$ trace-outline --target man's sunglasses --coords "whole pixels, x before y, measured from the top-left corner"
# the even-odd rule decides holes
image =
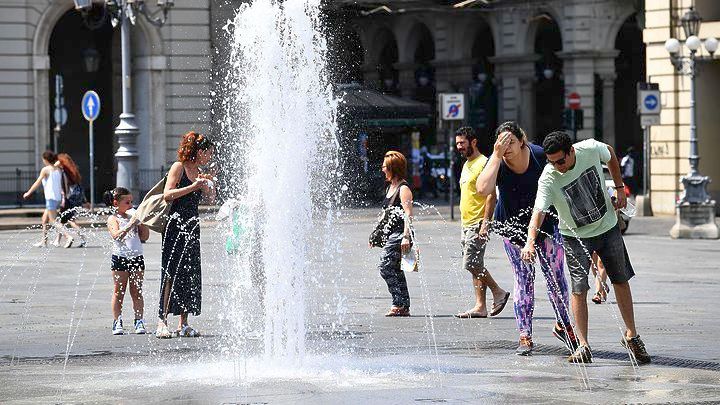
[[[559,159],[555,161],[551,161],[550,159],[547,159],[547,162],[552,165],[554,166],[563,165],[566,163],[566,159],[568,155],[569,154],[565,153],[563,158]]]

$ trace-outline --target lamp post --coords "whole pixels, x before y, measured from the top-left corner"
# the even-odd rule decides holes
[[[127,188],[133,192],[137,192],[138,155],[137,150],[137,138],[139,131],[135,121],[135,116],[132,111],[131,72],[131,55],[130,24],[134,25],[138,14],[142,14],[148,22],[158,27],[162,26],[166,21],[168,13],[174,4],[174,0],[157,0],[158,11],[150,13],[144,0],[104,0],[104,11],[109,14],[113,27],[120,25],[121,37],[122,104],[123,108],[119,117],[120,121],[115,130],[118,142],[118,148],[115,155],[118,165],[116,182],[118,186]],[[89,12],[93,6],[93,0],[74,0],[76,9],[81,12],[87,23]],[[101,18],[105,19],[105,12]]]
[[[703,58],[697,55],[703,44],[712,59],[718,47],[718,40],[712,37],[707,38],[704,42],[698,37],[700,25],[702,19],[697,11],[692,7],[681,17],[681,24],[686,37],[684,44],[690,55],[683,55],[681,42],[674,38],[669,38],[665,43],[665,48],[670,55],[670,59],[677,72],[690,77],[690,130],[689,173],[681,178],[684,191],[679,201],[677,210],[678,216],[676,224],[671,231],[672,237],[707,237],[718,237],[718,229],[714,221],[715,202],[711,200],[706,188],[711,178],[700,174],[696,116],[696,84],[697,70],[696,61]],[[710,231],[705,234],[702,229]]]

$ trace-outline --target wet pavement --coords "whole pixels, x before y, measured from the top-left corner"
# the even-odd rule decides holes
[[[537,347],[532,357],[514,356],[517,334],[511,302],[497,318],[460,320],[451,315],[472,305],[470,277],[459,270],[459,223],[442,220],[448,216],[445,208],[439,216],[426,209],[418,214],[417,233],[424,262],[420,273],[408,275],[413,317],[407,318],[383,318],[390,304],[388,291],[376,268],[378,250],[368,250],[366,238],[373,225],[373,210],[349,210],[338,220],[333,238],[340,245],[332,257],[312,262],[307,277],[307,355],[302,359],[265,359],[258,355],[264,343],[257,332],[237,337],[228,331],[235,315],[228,312],[227,291],[237,272],[223,265],[223,234],[210,222],[203,227],[203,315],[191,319],[204,337],[160,340],[148,335],[111,336],[110,283],[106,231],[93,230],[88,248],[30,248],[40,234],[36,231],[0,231],[0,401],[15,403],[146,402],[276,404],[319,403],[377,404],[447,403],[720,403],[720,347],[713,342],[720,331],[715,302],[720,285],[720,241],[674,241],[667,237],[673,218],[634,218],[625,240],[637,275],[632,282],[638,328],[655,362],[635,369],[619,343],[622,328],[612,294],[608,304],[590,305],[590,341],[596,361],[584,367],[566,363],[566,351],[550,333],[554,320],[541,275],[537,275],[534,337]],[[160,251],[159,236],[154,233],[145,247],[146,264],[145,311],[149,329],[153,331],[158,298]],[[494,237],[486,254],[487,266],[502,287],[512,289],[512,275],[500,242]],[[133,319],[128,296],[124,309],[125,319]]]

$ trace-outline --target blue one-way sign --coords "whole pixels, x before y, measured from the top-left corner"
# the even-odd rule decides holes
[[[90,121],[94,121],[98,117],[100,110],[100,101],[99,97],[97,93],[91,90],[85,93],[82,99],[82,112],[86,120]]]
[[[644,103],[645,107],[649,110],[655,110],[658,104],[658,100],[655,94],[648,94],[645,96]]]

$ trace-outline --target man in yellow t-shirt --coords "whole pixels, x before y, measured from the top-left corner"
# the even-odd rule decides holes
[[[473,308],[455,315],[461,318],[486,318],[488,314],[486,303],[486,289],[489,287],[493,295],[493,304],[489,315],[494,316],[499,314],[504,308],[511,294],[498,286],[484,265],[484,256],[488,235],[488,231],[494,210],[496,199],[495,191],[487,196],[478,193],[476,187],[476,180],[484,168],[488,158],[480,153],[477,147],[477,139],[472,127],[463,127],[456,131],[455,136],[457,151],[467,159],[463,166],[460,181],[460,208],[462,220],[462,228],[461,243],[463,252],[462,267],[472,274],[476,302]]]

